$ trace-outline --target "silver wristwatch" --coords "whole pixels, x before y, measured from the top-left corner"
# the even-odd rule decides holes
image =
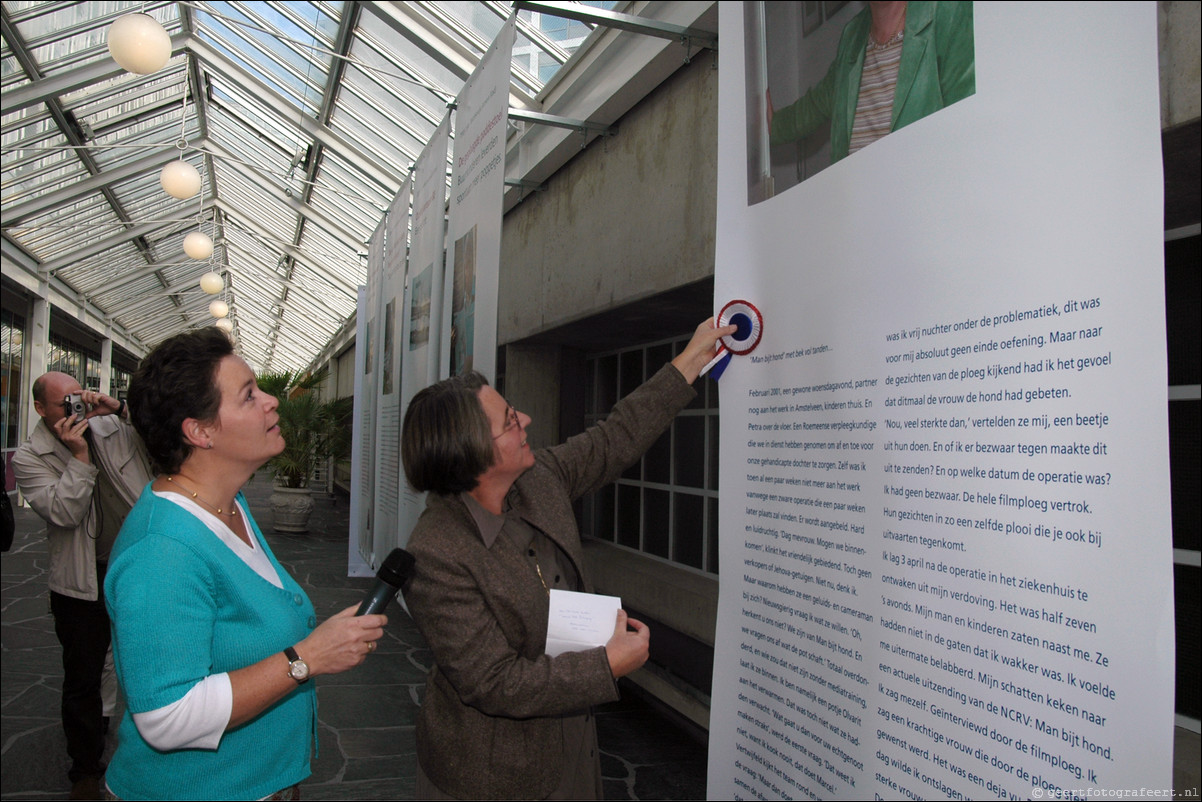
[[[289,662],[288,676],[295,681],[298,685],[307,682],[310,677],[310,669],[307,663],[302,659],[298,655],[293,647],[288,647],[283,651]]]

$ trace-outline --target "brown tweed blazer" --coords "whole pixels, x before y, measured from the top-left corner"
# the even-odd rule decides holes
[[[548,609],[547,593],[524,555],[504,536],[487,548],[470,513],[458,496],[431,494],[407,547],[416,557],[415,574],[403,596],[434,655],[435,666],[429,674],[416,732],[418,758],[428,778],[444,792],[463,799],[543,798],[553,791],[561,777],[562,727],[558,717],[619,698],[603,647],[550,658],[544,654]],[[570,559],[590,591],[572,503],[581,496],[613,481],[641,455],[696,393],[670,364],[616,405],[608,419],[559,446],[537,452],[535,465],[518,479],[507,498],[510,507],[559,546]]]

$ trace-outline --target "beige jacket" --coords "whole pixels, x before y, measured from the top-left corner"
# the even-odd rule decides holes
[[[95,562],[96,514],[92,499],[99,470],[93,465],[73,458],[70,450],[39,420],[29,440],[17,448],[12,461],[15,478],[22,495],[46,523],[50,558],[49,585],[51,590],[62,595],[94,601],[99,597]],[[130,423],[112,414],[89,419],[95,454],[108,473],[121,497],[132,506],[153,477],[144,446]]]

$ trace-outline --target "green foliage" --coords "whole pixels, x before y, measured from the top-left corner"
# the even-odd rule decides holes
[[[304,488],[319,465],[331,458],[339,459],[349,453],[350,429],[348,423],[353,407],[353,398],[346,398],[322,402],[313,390],[325,379],[326,370],[305,375],[298,372],[266,373],[257,377],[260,389],[279,398],[279,425],[287,447],[267,463],[282,486],[290,488]]]

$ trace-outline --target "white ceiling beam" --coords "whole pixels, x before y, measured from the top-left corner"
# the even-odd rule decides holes
[[[393,170],[341,135],[318,123],[308,115],[297,115],[294,105],[269,86],[199,38],[193,36],[188,39],[188,47],[207,69],[213,70],[265,105],[283,121],[320,143],[356,168],[364,177],[390,194],[395,194],[403,182],[405,176]]]
[[[4,209],[4,225],[10,228],[15,227],[25,220],[73,203],[85,196],[117,183],[125,181],[139,174],[160,169],[164,164],[179,158],[179,151],[171,145],[164,145],[161,150],[110,170],[106,170],[57,190],[49,192],[25,202]],[[200,140],[193,145],[201,150],[211,144],[206,140]],[[100,145],[97,150],[104,149]]]
[[[94,241],[79,249],[42,263],[40,271],[51,273],[63,268],[70,266],[115,247],[140,237],[150,238],[158,232],[166,228],[187,225],[186,223],[155,221],[134,225],[108,237]],[[201,208],[201,214],[215,205],[215,199],[207,198]]]
[[[37,264],[31,258],[5,235],[0,240],[0,251],[4,277],[12,280],[32,295],[47,300],[56,308],[80,322],[98,336],[110,338],[118,345],[135,356],[140,357],[149,352],[145,341],[114,320],[110,314],[90,302],[62,280],[39,273]]]
[[[353,299],[357,297],[357,284],[330,270],[329,265],[324,265],[313,260],[309,254],[303,249],[279,240],[279,234],[266,229],[255,219],[253,215],[232,207],[223,200],[219,198],[214,201],[216,206],[223,211],[232,224],[258,237],[268,245],[295,260],[302,263],[324,278],[336,288],[340,289]]]
[[[698,46],[716,50],[718,41],[717,31],[681,25],[637,15],[581,5],[577,3],[535,0],[515,0],[514,7],[518,10],[527,10],[547,15],[584,22],[594,26],[601,26],[678,41],[694,40]]]
[[[150,304],[163,301],[175,297],[180,302],[170,312],[187,314],[203,306],[206,310],[214,297],[203,295],[194,282],[190,288],[175,285],[174,289],[169,288],[162,291],[140,296],[131,302],[110,311],[111,315],[115,318],[127,317]],[[158,318],[148,320],[144,333],[158,330]],[[182,297],[191,289],[197,289],[195,297]]]
[[[75,69],[66,71],[13,88],[0,94],[0,101],[6,114],[34,105],[56,99],[62,96],[113,78],[130,74],[113,60],[105,58]],[[188,34],[178,33],[171,38],[173,56],[181,52],[189,38]],[[161,80],[164,75],[156,74],[153,78]]]
[[[544,113],[606,125],[613,124],[684,64],[688,53],[680,43],[658,37],[627,32],[612,28],[597,28],[540,93]],[[507,212],[529,193],[525,186],[545,181],[578,153],[596,134],[582,134],[568,129],[534,124],[510,139],[507,145],[507,178],[516,184],[505,193],[504,208]],[[684,0],[652,0],[635,4],[629,9],[644,20],[664,22],[683,27],[713,30],[717,27],[717,2],[688,2]],[[712,54],[691,52],[692,57],[715,58]]]
[[[253,178],[258,186],[265,189],[272,188],[278,192],[276,200],[316,225],[329,231],[347,242],[358,242],[362,237],[346,229],[339,223],[312,206],[285,192],[280,179],[269,172],[240,160],[238,156],[216,142],[209,144],[208,151],[228,168]]]
[[[409,3],[373,2],[362,2],[363,8],[372,13],[392,29],[462,80],[466,80],[475,69],[480,60],[479,55],[442,27],[426,19]],[[522,108],[539,109],[539,102],[522,92],[516,91],[511,83],[510,105]]]
[[[174,258],[126,272],[116,281],[107,282],[91,294],[94,296],[107,295],[123,288],[127,285],[143,279],[169,267],[179,266],[180,259]],[[206,272],[211,268],[217,268],[216,273],[226,266],[217,264],[211,265],[201,260],[196,260],[195,263],[198,271]],[[170,285],[163,291],[169,293],[174,285]],[[198,279],[192,282],[192,286],[198,287]],[[181,252],[178,256],[186,260],[186,256]]]
[[[480,57],[459,39],[440,27],[429,22],[409,4],[386,2],[363,2],[363,8],[372,13],[393,30],[460,79],[465,80],[475,68]]]
[[[164,226],[159,222],[151,222],[137,225],[127,228],[119,233],[93,242],[77,250],[51,260],[41,263],[40,271],[52,274],[62,268],[69,266],[140,237],[150,236]]]

